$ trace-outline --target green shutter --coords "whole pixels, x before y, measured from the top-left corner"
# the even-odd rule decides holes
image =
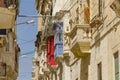
[[[118,54],[117,52],[114,56],[115,66],[115,80],[119,80],[119,59]]]

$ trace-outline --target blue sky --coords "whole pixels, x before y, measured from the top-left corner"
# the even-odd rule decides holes
[[[17,24],[23,22],[25,22],[31,20],[35,20],[35,24],[30,25],[32,24],[27,25],[29,24],[27,24],[17,25],[17,40],[19,45],[21,49],[21,54],[29,53],[29,52],[31,53],[27,55],[26,58],[24,58],[20,56],[19,65],[19,75],[17,80],[32,80],[31,77],[32,79],[31,75],[32,67],[32,58],[34,54],[34,52],[33,52],[35,48],[34,46],[34,42],[36,38],[37,30],[37,18],[31,18],[25,17],[27,18],[22,17],[18,17],[17,20]],[[20,0],[20,11],[19,15],[37,15],[37,12],[35,8],[35,0]]]

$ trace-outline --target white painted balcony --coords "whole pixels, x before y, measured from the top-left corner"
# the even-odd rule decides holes
[[[90,54],[90,45],[91,35],[90,26],[86,24],[82,24],[84,25],[77,25],[74,27],[73,28],[70,32],[69,37],[70,35],[71,40],[70,47],[70,49],[76,57],[83,57],[89,54]]]

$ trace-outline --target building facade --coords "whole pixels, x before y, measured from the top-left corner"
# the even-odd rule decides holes
[[[107,0],[109,1],[102,0],[98,0],[94,1],[90,0],[90,5],[91,5],[90,9],[91,13],[91,24],[94,24],[90,26],[93,27],[92,35],[91,48],[90,66],[89,67],[89,80],[118,80],[120,79],[119,75],[119,67],[120,69],[119,62],[119,30],[120,22],[119,15],[119,11],[118,6],[120,6],[119,1],[117,0]],[[97,20],[98,20],[98,22],[97,24],[93,23]],[[116,6],[116,8],[113,8],[113,6]],[[96,14],[95,12],[96,10]]]
[[[40,76],[40,68],[38,71],[34,71],[34,73],[38,73],[39,78],[37,77],[36,76],[37,80],[118,80],[120,79],[119,66],[119,39],[120,11],[120,5],[120,1],[118,0],[65,0],[51,0],[47,2],[45,1],[47,0],[41,1],[43,0],[36,0],[36,4],[38,12],[38,13],[41,17],[38,22],[39,24],[39,31],[42,34],[38,36],[40,40],[36,40],[39,45],[39,48],[37,47],[38,52],[36,54],[41,54],[38,56],[39,60],[38,61],[39,65],[38,65],[42,70],[42,76]],[[45,68],[45,69],[41,67],[40,66],[46,67]],[[43,62],[41,60],[46,61],[42,63]]]
[[[20,49],[18,45],[17,46],[16,37],[16,28],[14,27],[16,27],[15,23],[16,25],[16,17],[19,11],[18,12],[19,8],[18,10],[19,5],[19,1],[17,0],[0,0],[0,80],[16,80],[18,75],[18,69],[19,55]]]

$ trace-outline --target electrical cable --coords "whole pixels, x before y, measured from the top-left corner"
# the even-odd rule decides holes
[[[26,72],[28,71],[19,73],[20,74],[27,74],[32,72]]]
[[[47,15],[43,15],[39,16],[33,15],[18,15],[18,17],[26,17],[33,18],[44,17],[42,18],[47,17],[53,17],[55,16]]]
[[[31,54],[35,52],[35,50],[30,51],[25,53],[20,54],[20,56]]]
[[[17,40],[27,41],[29,41],[22,38],[17,37]],[[32,38],[32,40],[33,40],[33,39]]]
[[[20,43],[17,45],[25,45],[25,44],[33,42],[35,40],[29,40],[31,41],[22,42],[24,43]]]

